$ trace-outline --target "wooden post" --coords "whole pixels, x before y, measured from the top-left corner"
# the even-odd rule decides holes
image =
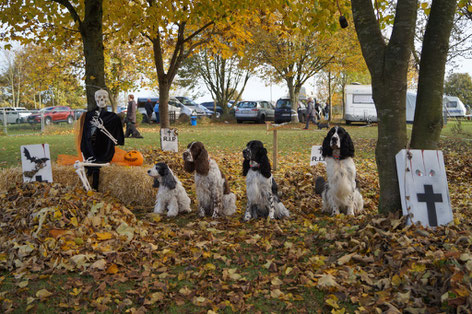
[[[277,156],[278,148],[277,133],[277,129],[274,129],[273,132],[273,170],[276,171],[277,169]]]

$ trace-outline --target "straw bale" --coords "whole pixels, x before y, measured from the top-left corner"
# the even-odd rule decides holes
[[[108,167],[103,167],[100,173],[100,177],[99,192],[106,193],[118,199],[123,205],[145,208],[149,208],[154,206],[157,189],[152,188],[153,180],[147,174],[147,170],[152,166],[146,165],[139,167],[132,167],[112,165]],[[52,164],[53,181],[67,186],[74,187],[81,187],[82,183],[72,166],[64,166]],[[0,191],[5,191],[17,184],[22,183],[22,171],[21,167],[13,167],[0,170]],[[91,183],[91,176],[89,180]]]

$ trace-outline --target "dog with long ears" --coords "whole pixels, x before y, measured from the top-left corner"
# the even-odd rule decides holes
[[[271,166],[267,155],[267,151],[263,146],[263,142],[256,140],[249,142],[243,152],[244,161],[243,162],[243,174],[246,178],[247,198],[248,198],[246,211],[243,219],[246,221],[252,218],[265,217],[269,217],[270,219],[288,217],[290,214],[278,197],[277,185],[271,173]]]
[[[315,190],[317,194],[321,194],[323,203],[322,210],[336,216],[341,211],[345,211],[349,215],[354,215],[360,213],[363,209],[363,199],[356,182],[356,168],[353,159],[355,150],[354,145],[348,132],[342,127],[336,126],[330,129],[323,141],[322,150],[322,155],[326,160],[327,182],[321,177],[316,178]]]
[[[148,175],[154,178],[154,186],[159,188],[156,198],[156,203],[154,209],[154,213],[163,214],[167,211],[167,217],[174,217],[183,212],[186,213],[191,212],[190,204],[191,202],[184,188],[178,178],[174,176],[173,172],[166,164],[161,162],[162,163],[156,163],[155,166],[147,171]]]
[[[195,172],[196,195],[198,200],[199,214],[201,217],[208,216],[215,218],[223,215],[228,216],[236,213],[236,204],[235,206],[236,196],[230,190],[229,184],[224,175],[220,170],[215,160],[210,158],[207,151],[202,143],[197,141],[188,144],[187,149],[183,154],[184,168],[187,172],[191,173]]]

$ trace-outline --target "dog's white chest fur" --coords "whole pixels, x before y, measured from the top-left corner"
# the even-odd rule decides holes
[[[340,210],[345,209],[347,210],[347,214],[352,215],[361,211],[363,207],[363,202],[362,197],[357,188],[355,180],[356,176],[356,169],[353,159],[349,157],[341,160],[337,160],[329,156],[326,160],[326,167],[328,179],[328,189],[323,192],[323,210],[331,212],[333,214],[338,214]]]
[[[217,189],[221,189],[221,194],[223,189],[224,183],[221,173],[216,163],[212,158],[209,162],[210,164],[209,171],[207,175],[201,175],[195,172],[195,179],[197,196],[200,206],[207,207],[211,206],[211,201],[212,190]]]
[[[353,161],[351,157],[341,160],[336,160],[332,158],[326,158],[326,165],[327,173],[329,185],[336,185],[335,190],[335,195],[342,203],[346,202],[345,198],[349,195],[354,192],[355,188],[356,169]]]
[[[246,181],[247,195],[249,201],[253,204],[258,205],[262,207],[267,205],[267,196],[270,191],[271,193],[272,180],[272,176],[268,178],[264,177],[259,171],[255,171],[250,169],[246,177]]]

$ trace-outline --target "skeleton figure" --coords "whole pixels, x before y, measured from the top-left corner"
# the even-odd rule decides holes
[[[88,112],[81,117],[82,135],[80,147],[85,159],[90,163],[103,164],[110,162],[115,152],[114,145],[124,145],[124,137],[121,119],[115,113],[106,111],[106,107],[108,98],[108,92],[102,89],[95,91],[95,100],[98,108]],[[100,167],[94,166],[84,166],[93,177],[92,188],[98,191],[99,175]]]
[[[101,109],[105,108],[107,104],[107,101],[109,97],[108,93],[106,90],[100,89],[95,92],[95,99],[97,106]]]

